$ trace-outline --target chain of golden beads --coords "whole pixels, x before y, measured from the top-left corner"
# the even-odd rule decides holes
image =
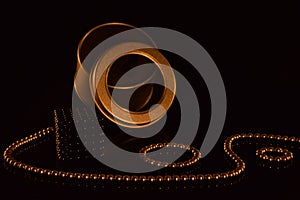
[[[239,139],[246,138],[266,138],[279,141],[288,141],[300,143],[300,137],[275,135],[263,134],[256,133],[256,134],[249,133],[249,134],[244,133],[231,136],[226,139],[224,143],[224,152],[235,164],[235,169],[226,172],[209,174],[197,174],[175,175],[157,175],[153,176],[149,175],[132,175],[110,174],[81,173],[68,171],[61,171],[48,169],[37,167],[21,162],[14,158],[14,153],[23,146],[27,144],[33,143],[37,140],[42,138],[50,134],[54,133],[54,129],[50,127],[26,137],[11,144],[4,152],[4,161],[11,166],[41,175],[58,177],[70,179],[83,179],[90,180],[88,179],[98,180],[119,181],[152,182],[159,181],[157,182],[168,181],[201,181],[220,180],[238,176],[245,171],[245,163],[232,149],[233,142]],[[279,149],[267,149],[259,149],[256,154],[261,158],[268,161],[284,162],[293,158],[293,155],[286,150]],[[285,156],[274,159],[272,156],[267,156],[263,155],[268,151],[273,151],[282,152]],[[151,145],[145,148],[146,152],[154,148],[158,148],[162,145]],[[191,149],[191,147],[185,146],[181,148]],[[192,153],[197,156],[196,150]],[[196,159],[192,159],[193,163]]]

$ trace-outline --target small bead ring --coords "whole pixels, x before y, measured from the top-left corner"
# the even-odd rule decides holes
[[[261,159],[266,161],[275,162],[283,162],[291,160],[293,157],[293,153],[286,149],[284,149],[276,147],[264,147],[266,148],[261,148],[256,151],[256,156],[257,156]],[[277,156],[267,155],[266,152],[274,152],[284,154],[280,156]]]
[[[168,167],[174,167],[172,168],[179,167],[185,167],[191,165],[195,163],[201,158],[201,154],[199,150],[191,146],[187,145],[172,143],[159,143],[155,144],[152,144],[148,146],[146,146],[140,150],[140,153],[142,153],[142,156],[145,161],[146,162],[152,165]],[[191,152],[193,155],[191,159],[181,162],[176,162],[170,163],[162,161],[158,161],[150,158],[146,156],[147,152],[160,148],[164,148],[162,147],[169,147],[176,148],[185,149]]]

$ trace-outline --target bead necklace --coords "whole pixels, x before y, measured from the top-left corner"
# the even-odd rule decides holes
[[[300,144],[300,137],[275,135],[271,134],[263,134],[255,133],[257,134],[247,133],[237,134],[227,138],[224,143],[224,151],[225,153],[235,165],[235,169],[228,171],[219,173],[207,174],[202,174],[170,175],[131,175],[109,174],[82,173],[67,171],[62,171],[47,169],[30,165],[17,160],[14,156],[17,151],[22,147],[29,144],[34,143],[38,140],[55,133],[53,126],[42,130],[15,142],[10,145],[4,152],[3,156],[6,163],[12,167],[42,175],[49,176],[59,177],[67,179],[74,179],[119,181],[123,181],[128,182],[132,181],[137,182],[152,182],[175,181],[205,181],[220,180],[235,177],[241,175],[245,170],[245,163],[232,149],[233,143],[240,139],[247,138],[255,138],[270,139],[276,141],[288,141]],[[140,152],[142,152],[146,162],[150,162],[150,164],[161,164],[162,162],[158,161],[154,161],[146,157],[146,153],[151,150],[165,146],[184,148],[192,152],[193,156],[190,160],[179,163],[165,163],[166,166],[175,167],[182,167],[190,165],[198,161],[200,157],[200,152],[193,147],[180,144],[167,144],[164,143],[160,144],[153,144],[143,148]],[[292,159],[294,155],[289,150],[279,148],[269,147],[256,150],[256,155],[258,158],[268,162],[284,163]],[[275,152],[283,154],[282,156],[272,156],[265,154],[268,152]]]

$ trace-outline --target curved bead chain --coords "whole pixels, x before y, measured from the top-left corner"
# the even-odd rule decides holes
[[[237,176],[241,174],[245,171],[245,164],[243,160],[232,150],[232,146],[233,142],[239,139],[246,138],[262,138],[275,140],[280,141],[288,141],[300,143],[300,139],[293,136],[288,136],[261,134],[258,133],[254,134],[250,133],[248,134],[244,133],[231,136],[226,139],[224,143],[224,151],[235,164],[236,165],[235,169],[226,172],[209,174],[197,174],[175,175],[157,175],[153,176],[149,175],[131,175],[109,174],[80,173],[76,172],[52,170],[34,166],[21,162],[14,158],[14,153],[20,148],[26,144],[33,143],[37,140],[42,138],[54,132],[54,130],[51,126],[45,129],[15,142],[10,145],[4,152],[4,161],[11,166],[41,175],[52,176],[70,179],[85,179],[116,181],[133,181],[137,182],[140,181],[144,182],[167,181],[191,181],[218,180],[225,179]],[[289,156],[288,159],[277,159],[278,162],[280,162],[292,159],[293,155],[285,151],[284,150],[285,156]],[[257,156],[262,157],[261,155],[267,151],[263,149],[258,151]],[[273,157],[269,156],[270,157],[264,157],[264,160],[274,161]],[[281,151],[280,149],[276,149],[276,151]],[[270,149],[266,150],[274,151]]]

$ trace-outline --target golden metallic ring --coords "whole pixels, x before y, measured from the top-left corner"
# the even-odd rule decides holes
[[[137,30],[138,37],[140,37],[153,47],[156,48],[155,44],[151,38],[143,31],[131,25],[123,23],[115,22],[107,23],[99,25],[95,27],[88,31],[80,41],[78,45],[77,52],[77,66],[75,75],[74,88],[79,98],[87,105],[92,105],[93,101],[90,97],[91,96],[90,91],[90,85],[89,83],[90,75],[93,70],[89,67],[85,66],[83,62],[87,56],[96,46],[110,37],[121,32],[134,29]],[[130,85],[115,87],[108,85],[109,88],[123,89],[127,89],[139,87],[140,83],[135,85]],[[149,72],[151,73],[146,73],[145,81],[141,82],[146,82],[153,77],[153,73]]]
[[[133,128],[140,128],[143,126],[147,126],[154,123],[158,120],[162,118],[170,107],[175,97],[176,85],[174,72],[166,58],[156,49],[141,43],[124,43],[114,47],[107,51],[105,55],[99,60],[92,74],[91,89],[93,94],[96,90],[96,105],[105,116],[114,122],[123,126]],[[131,111],[120,106],[113,100],[108,89],[107,78],[111,63],[123,56],[129,54],[135,54],[147,57],[149,59],[154,62],[161,72],[164,82],[164,91],[162,96],[158,103],[154,108],[150,110],[137,112]],[[131,50],[132,49],[138,49],[136,50]]]
[[[89,92],[90,92],[94,98],[93,100],[99,110],[110,120],[117,124],[131,128],[139,128],[151,125],[163,117],[172,104],[175,96],[176,88],[175,76],[173,72],[172,68],[167,60],[156,48],[154,43],[148,35],[141,31],[141,34],[150,41],[150,45],[142,43],[132,42],[124,43],[115,46],[107,50],[100,58],[94,67],[94,68],[89,71],[82,65],[82,61],[89,52],[98,44],[106,38],[100,34],[103,28],[117,27],[117,31],[120,28],[125,30],[136,28],[130,25],[118,23],[111,23],[98,26],[89,31],[82,39],[78,47],[78,57],[77,72],[81,69],[83,75],[77,79],[77,81],[74,85],[79,97],[85,102],[89,104],[92,103],[88,100]],[[108,84],[108,73],[113,63],[118,59],[127,55],[139,55],[150,59],[158,68],[163,78],[164,84],[164,89],[161,99],[151,109],[144,111],[131,111],[117,104],[113,99],[109,91],[110,88],[119,89],[127,89],[136,88],[147,83],[152,78],[153,74],[149,74],[149,77],[141,83],[128,86],[115,87]],[[142,101],[140,105],[144,105]],[[95,39],[98,42],[94,42]],[[98,37],[99,34],[100,40]]]

